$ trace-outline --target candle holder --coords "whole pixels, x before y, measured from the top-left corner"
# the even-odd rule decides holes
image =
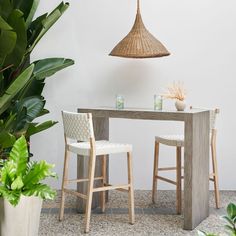
[[[163,97],[159,95],[158,97],[158,95],[154,95],[154,110],[156,110],[161,111],[163,107]]]
[[[116,109],[120,109],[118,110],[124,109],[124,97],[121,95],[117,95],[116,98]]]

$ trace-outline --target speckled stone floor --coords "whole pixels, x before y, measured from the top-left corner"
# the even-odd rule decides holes
[[[225,214],[225,209],[228,203],[232,202],[236,203],[236,191],[225,191],[221,192],[221,202],[222,208],[217,210],[214,207],[214,196],[212,192],[210,194],[210,216],[205,220],[193,231],[185,231],[182,229],[183,221],[183,216],[175,215],[175,191],[159,191],[158,204],[151,204],[151,191],[146,191],[136,190],[135,193],[135,224],[133,225],[128,224],[127,195],[126,193],[111,191],[108,204],[107,205],[106,213],[101,214],[99,209],[94,211],[91,218],[91,232],[86,235],[117,236],[136,235],[140,236],[151,235],[160,236],[164,235],[168,236],[181,235],[197,235],[197,229],[204,230],[209,232],[222,233],[224,236],[224,223],[219,217]],[[69,195],[68,194],[66,199],[64,220],[61,222],[58,221],[58,217],[60,197],[60,193],[55,201],[45,201],[41,214],[41,219],[40,223],[39,236],[73,236],[84,235],[83,233],[84,215],[76,213],[76,197]]]

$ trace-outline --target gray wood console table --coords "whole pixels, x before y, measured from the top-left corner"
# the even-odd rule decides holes
[[[170,111],[158,111],[142,109],[130,109],[118,110],[114,108],[79,108],[77,112],[88,113],[92,113],[94,125],[95,136],[97,140],[109,140],[109,119],[112,118],[138,119],[149,120],[159,120],[180,121],[184,121],[185,146],[184,151],[184,207],[183,211],[184,217],[184,224],[183,228],[187,230],[192,230],[200,223],[209,216],[209,137],[209,126],[210,112],[206,110],[193,109],[182,112]],[[88,165],[87,158],[78,157],[78,177],[86,176],[87,174]],[[84,200],[78,199],[78,211],[84,211],[85,205]],[[99,195],[94,193],[93,207],[99,206]],[[86,192],[87,185],[79,183],[78,186],[78,192]],[[97,158],[97,175],[99,175],[100,169],[99,157]]]

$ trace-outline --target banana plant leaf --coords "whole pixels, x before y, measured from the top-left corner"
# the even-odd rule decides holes
[[[4,65],[6,66],[10,64],[13,64],[16,69],[21,62],[25,53],[27,46],[27,33],[25,21],[23,17],[24,13],[17,9],[15,10],[13,10],[8,19],[8,22],[11,27],[12,27],[14,32],[16,32],[17,36],[16,44],[14,49],[6,58]]]
[[[15,136],[20,137],[20,136],[25,134],[27,129],[29,125],[27,122],[27,110],[24,106],[22,109],[18,111],[15,122],[13,124],[13,134],[14,132]]]
[[[50,113],[49,110],[45,109],[43,109],[37,117],[40,117]]]
[[[32,5],[30,11],[26,20],[26,24],[27,28],[28,28],[33,19],[34,16],[39,4],[40,0],[33,0],[32,3]],[[26,3],[25,1],[22,2]]]
[[[39,3],[39,0],[13,0],[12,2],[14,9],[20,9],[24,14],[24,18],[27,26],[28,26],[30,22],[31,22],[36,11]]]
[[[0,18],[0,28],[3,30],[12,30],[12,28],[2,17],[1,15]]]
[[[41,30],[36,34],[35,34],[33,38],[31,38],[32,43],[30,47],[28,48],[27,53],[33,52],[32,51],[37,44],[47,31],[53,26],[66,10],[69,6],[69,3],[67,3],[61,2],[46,18],[41,16],[40,18],[42,18],[42,21],[41,21],[37,19],[35,21],[41,26],[35,26],[37,29],[41,28]],[[35,23],[34,21],[33,24]]]
[[[10,14],[13,9],[13,5],[11,4],[10,0],[0,0],[0,15],[6,20],[8,18]]]
[[[7,117],[5,120],[0,120],[1,125],[0,128],[1,132],[2,130],[6,130],[8,132],[12,131],[13,125],[14,125],[14,121],[16,118],[17,114],[12,114],[12,111]]]
[[[0,98],[0,115],[7,109],[9,104],[17,93],[25,86],[30,79],[34,69],[34,64],[32,64],[19,75],[12,83],[5,92]]]
[[[33,135],[49,128],[53,126],[59,122],[51,121],[47,121],[40,124],[38,123],[30,123],[26,134],[26,137],[29,137]]]
[[[17,37],[16,33],[12,31],[12,27],[0,16],[0,68],[2,67],[6,58],[6,56],[12,52],[16,44]]]
[[[40,97],[35,96],[33,97],[28,97],[21,100],[16,104],[15,109],[13,109],[13,112],[17,112],[16,113],[23,109],[25,107],[27,111],[26,118],[27,122],[31,122],[37,117],[41,114],[42,111],[45,104],[45,100],[44,100]]]
[[[48,14],[46,13],[42,15],[37,18],[29,24],[27,32],[28,36],[28,46],[30,47],[34,42],[34,41],[41,31],[43,27],[42,22],[44,20],[45,20]]]
[[[12,147],[16,140],[15,136],[5,130],[4,130],[0,132],[0,148],[3,149],[7,148]]]
[[[61,70],[74,64],[74,61],[70,59],[60,58],[47,58],[45,59],[44,59],[37,61],[34,62],[35,66],[34,70],[33,75],[37,80],[45,79],[45,78],[53,75],[57,72]]]
[[[42,99],[44,98],[38,97],[28,97],[19,101],[18,100],[12,109],[11,109],[13,114],[15,114],[15,119],[12,119],[10,124],[11,130],[18,137],[25,134],[31,122],[42,113],[45,104],[45,100]]]
[[[61,70],[74,64],[74,61],[70,59],[60,58],[48,58],[40,60],[34,62],[35,66],[33,73],[32,79],[29,82],[20,93],[18,97],[18,99],[23,99],[23,98],[36,95],[39,96],[41,95],[45,84],[44,79],[45,81],[45,78],[53,75],[57,72]]]
[[[30,80],[27,84],[22,90],[17,97],[18,100],[22,99],[26,97],[37,96],[41,96],[43,89],[45,85],[45,84],[44,80],[36,80],[36,78],[32,78],[32,76]]]

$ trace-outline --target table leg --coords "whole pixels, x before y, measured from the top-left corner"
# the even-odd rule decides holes
[[[93,117],[93,122],[95,138],[97,140],[109,140],[109,118],[101,118]],[[77,178],[87,178],[88,174],[88,157],[78,156],[77,163]],[[86,202],[83,198],[78,198],[77,201],[77,210],[80,214],[85,212]],[[101,176],[102,165],[101,158],[100,156],[96,158],[96,163],[95,176]],[[97,208],[100,204],[100,193],[98,192],[93,194],[92,208]],[[87,182],[83,183],[79,183],[77,184],[77,188],[78,192],[82,193],[87,194]],[[107,158],[107,181],[108,183],[109,165],[109,158]],[[94,187],[98,187],[101,186],[101,181],[95,181],[95,183]],[[106,197],[108,200],[108,192],[106,192]]]
[[[184,166],[185,171],[184,176],[184,229],[188,230],[192,230],[200,223],[209,216],[209,145],[210,147],[209,138],[209,112],[201,112],[203,113],[192,114],[186,118],[185,123],[185,143]]]

